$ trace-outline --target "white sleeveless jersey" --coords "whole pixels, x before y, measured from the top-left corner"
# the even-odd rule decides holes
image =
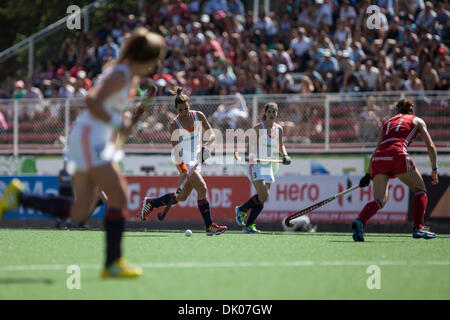
[[[274,124],[270,131],[265,128],[264,122],[259,122],[262,127],[258,133],[258,153],[257,157],[263,159],[279,159],[279,141],[281,126],[275,123]],[[275,173],[278,167],[278,164],[270,163],[258,162],[260,163],[248,163],[248,176],[250,181],[254,181],[263,180],[267,183],[275,183]]]
[[[259,134],[258,139],[258,153],[257,157],[265,159],[279,159],[279,137],[281,126],[275,123],[273,127],[270,129],[265,128],[264,122],[259,122],[262,127],[262,131],[261,128],[258,133]]]
[[[190,111],[190,116],[194,119],[194,124],[192,128],[185,128],[180,121],[178,116],[174,118],[174,120],[178,127],[178,134],[180,141],[178,145],[176,146],[176,150],[179,151],[179,155],[185,164],[190,167],[194,166],[197,161],[199,155],[201,151],[202,145],[201,140],[202,124],[197,115],[197,111]]]
[[[128,108],[130,101],[129,93],[130,91],[132,79],[131,77],[131,73],[128,66],[123,64],[118,64],[112,67],[103,72],[99,79],[100,83],[106,76],[115,71],[120,71],[124,73],[126,78],[126,85],[119,91],[108,97],[104,103],[104,106],[107,112],[111,115],[120,115]],[[101,120],[94,118],[88,109],[84,109],[78,117],[76,121],[77,123],[88,124],[93,124],[97,126],[110,128],[109,124]]]
[[[85,170],[103,165],[107,163],[120,161],[124,153],[116,149],[112,140],[114,130],[108,123],[93,117],[89,110],[85,109],[77,118],[72,128],[69,136],[65,155],[69,162],[69,169],[72,174],[76,170],[86,171]],[[110,68],[101,76],[100,81],[103,81],[104,77],[114,71],[119,70],[123,72],[126,76],[127,81],[126,86],[112,95],[104,102],[104,106],[107,112],[112,116],[121,116],[122,112],[128,107],[130,101],[129,94],[131,86],[131,73],[127,65],[119,64]]]

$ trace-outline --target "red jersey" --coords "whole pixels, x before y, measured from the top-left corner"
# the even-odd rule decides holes
[[[402,154],[407,154],[407,148],[417,135],[418,131],[416,127],[413,122],[415,116],[410,114],[398,114],[393,117],[387,120],[384,124],[382,130],[382,139],[377,149],[377,152],[391,151]]]

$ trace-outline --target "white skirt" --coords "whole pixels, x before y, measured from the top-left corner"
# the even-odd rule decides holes
[[[85,171],[92,168],[98,167],[111,162],[119,162],[123,157],[123,150],[116,150],[114,143],[112,140],[113,133],[113,129],[106,124],[97,121],[94,123],[75,123],[69,135],[67,143],[67,148],[65,152],[65,156],[68,162],[68,170],[72,175],[76,170],[81,171]]]
[[[267,164],[256,163],[252,164],[248,164],[248,177],[251,182],[260,180],[264,180],[267,183],[271,183],[275,182],[274,173],[273,167],[272,164]]]

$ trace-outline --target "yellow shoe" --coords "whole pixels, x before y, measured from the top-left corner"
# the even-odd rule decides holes
[[[2,218],[3,214],[7,211],[17,209],[19,205],[19,194],[24,191],[24,187],[20,180],[15,178],[9,183],[9,184],[5,190],[5,191],[0,201],[0,219]]]
[[[110,264],[109,266],[104,268],[101,276],[104,278],[128,278],[137,277],[141,275],[142,275],[142,269],[140,268],[134,268],[130,266],[127,260],[123,258],[119,258],[119,259]]]

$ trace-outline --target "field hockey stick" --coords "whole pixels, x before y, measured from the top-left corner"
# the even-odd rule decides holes
[[[265,159],[253,158],[255,159],[244,158],[243,160],[246,162],[261,162],[278,163],[283,163],[283,160],[269,159]],[[239,155],[237,151],[236,153],[235,151],[234,156],[237,161],[241,161],[242,159]]]
[[[288,227],[293,227],[293,226],[290,222],[290,221],[306,214],[323,206],[332,201],[345,195],[346,194],[351,192],[359,188],[359,184],[354,186],[344,191],[324,200],[313,205],[296,213],[289,216],[284,220],[285,225]]]
[[[135,112],[132,119],[132,123],[131,126],[134,127],[138,122],[144,113],[148,104],[154,97],[156,95],[157,89],[156,85],[153,84],[146,92],[142,98],[141,96],[141,101],[139,106]],[[123,136],[119,136],[115,144],[115,148],[118,149],[124,144],[128,137]]]
[[[157,217],[159,221],[165,220],[164,219],[168,212],[171,206],[174,204],[175,200],[182,190],[195,170],[196,170],[199,164],[199,162],[197,162],[188,174],[184,177],[176,191],[174,195],[170,200],[163,211],[163,212],[158,213]]]

